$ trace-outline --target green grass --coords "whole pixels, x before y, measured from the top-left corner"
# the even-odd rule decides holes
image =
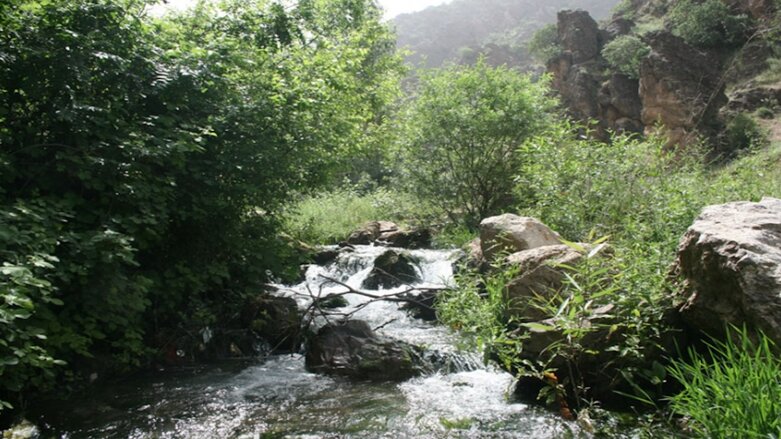
[[[426,208],[411,195],[384,188],[380,188],[369,191],[358,191],[351,188],[343,188],[302,197],[286,211],[283,218],[285,231],[298,240],[314,245],[335,243],[345,239],[352,232],[367,222],[380,220],[393,221],[400,225],[416,224],[428,215]]]
[[[671,398],[671,407],[674,412],[684,417],[690,431],[697,437],[718,439],[723,438],[777,438],[781,436],[781,360],[773,351],[773,344],[762,334],[757,342],[753,342],[745,328],[741,330],[733,329],[725,342],[714,341],[709,344],[705,354],[689,350],[691,358],[688,362],[675,361],[669,369],[670,375],[683,385],[684,390]]]

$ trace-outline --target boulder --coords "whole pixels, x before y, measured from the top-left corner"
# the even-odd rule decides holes
[[[365,224],[360,228],[350,234],[345,243],[353,245],[367,245],[376,243],[381,245],[412,249],[416,249],[430,247],[432,237],[431,232],[428,228],[403,229],[395,223],[387,221],[373,221]]]
[[[482,255],[485,260],[490,262],[499,254],[503,252],[513,253],[544,246],[562,244],[561,240],[558,234],[536,219],[528,217],[522,217],[511,214],[505,214],[484,219],[480,224],[480,239]]]
[[[746,325],[749,329],[762,331],[781,346],[781,199],[766,198],[759,202],[737,202],[706,207],[683,237],[678,248],[677,267],[684,281],[685,302],[680,309],[682,318],[689,326],[706,333],[717,336],[723,334],[725,325]]]
[[[415,259],[408,253],[394,250],[387,250],[375,259],[373,267],[366,279],[362,282],[362,287],[367,289],[376,290],[382,288],[392,288],[407,284],[411,284],[420,280],[419,273]]]
[[[599,28],[595,20],[591,17],[587,11],[581,10],[563,10],[558,12],[557,18],[558,22],[558,35],[560,44],[563,50],[572,54],[573,63],[579,63],[596,58],[600,52],[600,33]]]
[[[639,94],[643,105],[642,122],[648,130],[660,124],[664,126],[668,140],[668,146],[687,145],[696,140],[698,133],[706,133],[717,128],[708,125],[718,120],[718,110],[727,102],[724,83],[721,79],[721,63],[719,57],[714,54],[701,51],[687,44],[684,40],[665,31],[658,31],[647,34],[644,38],[651,48],[651,52],[641,63],[639,87]]]
[[[430,230],[426,228],[418,228],[420,229],[403,230],[399,229],[388,231],[381,233],[377,240],[378,243],[389,246],[410,249],[416,249],[427,248],[431,246],[432,235]]]
[[[382,233],[384,233],[399,230],[399,226],[394,223],[386,221],[372,221],[366,223],[357,230],[351,233],[345,242],[352,245],[367,245],[372,243],[378,239]]]
[[[266,340],[274,352],[295,352],[299,350],[302,320],[296,301],[292,298],[275,296],[268,294],[262,294],[251,300],[245,307],[241,314],[242,326],[251,329],[257,336]]]
[[[360,380],[383,381],[402,381],[421,374],[425,369],[421,349],[407,343],[376,335],[365,321],[351,320],[337,324],[329,324],[320,329],[316,335],[308,341],[305,362],[306,367],[310,372],[342,376]]]
[[[507,284],[505,292],[508,305],[508,313],[515,318],[526,322],[540,320],[546,317],[542,312],[531,304],[531,299],[537,296],[548,297],[562,288],[565,277],[563,269],[555,266],[560,264],[575,265],[582,259],[583,254],[568,245],[550,245],[523,251],[512,254],[506,258],[507,264],[518,268],[519,275]]]
[[[315,264],[323,266],[331,263],[337,259],[343,248],[324,247],[317,250],[312,256],[312,260]],[[344,247],[345,249],[349,249],[349,247]]]

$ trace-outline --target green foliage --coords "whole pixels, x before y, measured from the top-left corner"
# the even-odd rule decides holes
[[[391,32],[379,23],[380,13],[372,1],[352,0],[301,1],[294,8],[267,1],[201,3],[192,11],[154,22],[143,14],[147,2],[131,0],[78,0],[63,2],[20,0],[0,13],[0,267],[0,316],[1,400],[23,388],[43,388],[54,375],[55,358],[68,361],[75,373],[88,368],[126,369],[145,363],[164,329],[187,334],[235,313],[243,298],[267,278],[267,270],[284,271],[289,250],[278,236],[279,214],[290,193],[331,178],[337,168],[383,142],[386,105],[396,94],[395,79],[401,71]]]
[[[728,151],[739,151],[754,147],[761,147],[767,143],[767,139],[761,128],[753,118],[744,113],[739,113],[732,118],[728,123],[724,135],[724,142]]]
[[[684,391],[670,398],[672,411],[686,417],[688,428],[695,437],[710,438],[768,438],[781,436],[781,406],[777,403],[781,397],[781,360],[774,350],[774,344],[765,336],[760,334],[758,341],[752,341],[747,329],[731,329],[726,341],[711,341],[705,354],[689,350],[690,360],[673,362],[669,369],[670,375],[683,385]]]
[[[345,239],[350,233],[368,221],[386,220],[403,224],[423,215],[422,206],[413,196],[383,188],[378,188],[363,192],[348,186],[348,187],[302,197],[299,201],[290,205],[284,214],[284,230],[298,240],[312,244],[332,244]]]
[[[650,53],[650,47],[639,38],[633,35],[625,35],[617,38],[605,45],[602,51],[602,55],[615,70],[628,76],[635,79],[639,78],[641,61]]]
[[[444,324],[467,335],[478,348],[495,353],[506,368],[510,369],[516,360],[520,344],[509,335],[507,313],[508,304],[505,298],[505,286],[517,274],[517,270],[498,270],[484,276],[465,270],[457,279],[457,289],[443,291],[436,299],[437,319]]]
[[[454,223],[475,227],[482,218],[498,212],[512,201],[512,179],[526,157],[516,150],[526,139],[540,132],[548,120],[548,113],[554,103],[546,95],[546,81],[533,82],[530,78],[503,67],[493,69],[480,60],[474,67],[452,67],[424,75],[417,97],[407,107],[403,118],[399,143],[403,160],[402,173],[410,191],[448,215]]]
[[[540,62],[546,62],[561,51],[558,39],[558,30],[556,24],[549,24],[536,31],[527,44],[528,51]]]
[[[571,365],[594,353],[584,339],[595,331],[613,333],[608,351],[612,353],[611,364],[605,364],[605,371],[613,371],[612,383],[639,401],[653,406],[660,396],[666,375],[661,365],[648,360],[663,350],[661,342],[669,329],[664,324],[666,311],[675,306],[674,288],[668,275],[680,237],[705,205],[738,200],[757,200],[764,196],[781,196],[781,172],[777,169],[781,154],[778,149],[750,152],[723,168],[708,168],[698,151],[680,152],[666,151],[659,139],[616,138],[611,145],[576,137],[576,129],[565,124],[550,125],[546,133],[527,142],[521,151],[528,159],[518,171],[517,199],[522,214],[537,217],[567,238],[577,241],[590,241],[593,236],[611,236],[612,255],[604,258],[589,258],[581,265],[565,268],[568,277],[562,290],[531,303],[548,318],[521,326],[508,318],[502,294],[504,287],[514,274],[501,269],[482,279],[465,276],[460,289],[445,295],[438,304],[439,317],[451,326],[475,335],[485,349],[495,353],[506,367],[539,376],[550,369],[551,362],[518,361],[526,330],[549,331],[567,335],[548,349],[547,355]],[[553,398],[563,392],[588,397],[586,378],[574,368],[554,372],[565,380],[548,389]],[[481,283],[485,285],[485,294],[479,295]],[[609,368],[620,363],[620,370]]]
[[[748,31],[752,24],[750,18],[744,14],[739,14],[731,10],[729,6],[722,0],[682,0],[675,3],[669,13],[669,20],[671,24],[673,33],[692,45],[705,48],[725,46],[731,47],[739,45],[746,40]]]
[[[665,150],[661,139],[638,140],[628,137],[618,137],[610,144],[583,139],[575,140],[571,126],[561,124],[550,128],[546,134],[523,145],[523,154],[530,158],[520,170],[517,189],[522,212],[538,218],[569,239],[576,240],[586,239],[592,231],[599,236],[611,236],[614,241],[661,243],[669,250],[675,248],[681,233],[689,226],[703,204],[705,172],[701,156],[695,151],[677,153]]]

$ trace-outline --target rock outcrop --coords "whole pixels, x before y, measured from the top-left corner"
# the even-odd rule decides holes
[[[633,25],[631,21],[619,18],[608,24],[605,29],[600,30],[597,24],[585,11],[579,10],[575,11],[565,10],[558,13],[558,33],[562,52],[547,63],[548,70],[553,76],[552,87],[558,91],[562,102],[572,116],[584,122],[594,120],[599,121],[593,134],[599,139],[607,139],[608,131],[619,132],[641,133],[643,128],[640,111],[641,105],[638,93],[638,81],[621,74],[606,75],[607,65],[601,55],[602,47],[609,41],[630,31]]]
[[[781,199],[765,198],[760,203],[740,202],[706,207],[688,230],[680,243],[677,262],[679,271],[685,281],[684,289],[686,301],[680,310],[683,320],[692,327],[706,333],[718,336],[722,334],[726,325],[747,325],[750,329],[762,331],[781,346]]]
[[[421,374],[425,369],[422,349],[415,346],[375,334],[366,322],[358,320],[351,320],[340,324],[329,324],[320,329],[315,337],[309,340],[305,359],[306,369],[312,372],[349,377],[353,379],[377,381],[402,381]]]
[[[642,62],[640,71],[639,92],[642,103],[642,122],[648,131],[659,124],[663,125],[668,138],[668,145],[685,145],[695,141],[698,133],[713,131],[715,127],[709,124],[718,120],[718,110],[726,103],[725,84],[721,79],[721,64],[716,54],[703,52],[690,46],[680,38],[664,31],[657,31],[646,35],[645,40],[651,48],[651,52]]]
[[[387,250],[375,259],[373,268],[362,284],[363,288],[375,290],[382,288],[392,288],[407,284],[411,284],[420,280],[419,273],[415,259],[409,253],[393,250]]]

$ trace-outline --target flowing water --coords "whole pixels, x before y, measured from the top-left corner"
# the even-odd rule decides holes
[[[305,371],[303,355],[276,355],[250,363],[228,363],[201,368],[160,373],[100,389],[46,414],[42,421],[44,437],[81,438],[262,438],[280,437],[301,438],[552,438],[582,436],[576,426],[544,411],[510,400],[512,377],[507,373],[483,364],[475,353],[458,348],[463,340],[446,328],[415,319],[399,309],[399,303],[376,301],[356,294],[347,294],[349,306],[338,311],[360,309],[353,318],[365,320],[381,334],[424,346],[428,349],[450,354],[460,359],[458,368],[415,378],[399,384],[359,382],[313,374]],[[373,259],[386,249],[360,245],[352,253],[342,253],[336,261],[326,266],[310,266],[302,284],[280,288],[280,294],[294,297],[303,309],[310,304],[313,295],[346,292],[346,287],[327,282],[326,276],[358,289],[372,267]],[[459,255],[452,251],[417,250],[410,253],[420,261],[420,287],[441,287],[453,283],[452,261]],[[395,294],[406,287],[371,292],[378,295]]]

